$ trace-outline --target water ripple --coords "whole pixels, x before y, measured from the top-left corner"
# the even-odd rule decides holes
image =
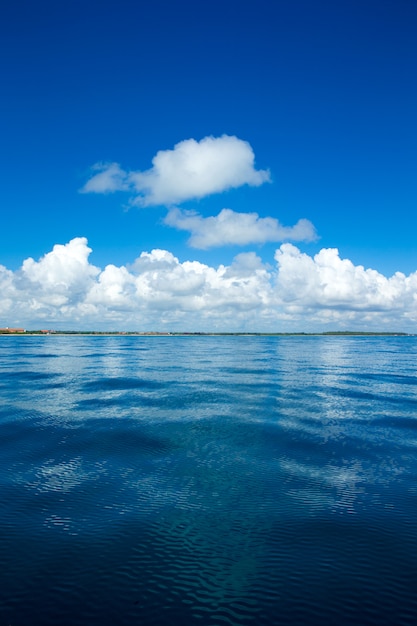
[[[417,524],[415,512],[417,492],[416,383],[417,338],[245,337],[159,337],[53,337],[0,339],[0,461],[0,558],[3,566],[1,611],[4,624],[81,625],[85,624],[163,626],[175,623],[206,626],[335,625],[367,624],[411,626],[417,621]]]

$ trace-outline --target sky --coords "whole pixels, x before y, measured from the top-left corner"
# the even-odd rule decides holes
[[[307,332],[342,330],[417,332],[417,5],[414,0],[158,0],[71,0],[20,0],[3,4],[0,26],[0,174],[0,326],[68,330]]]

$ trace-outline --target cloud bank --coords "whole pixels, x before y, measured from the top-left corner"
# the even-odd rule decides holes
[[[177,229],[190,232],[191,236],[188,242],[191,247],[202,249],[231,245],[263,244],[269,242],[278,242],[286,240],[299,241],[313,241],[318,238],[313,224],[305,219],[301,219],[292,227],[283,227],[277,219],[268,217],[261,219],[257,213],[241,213],[225,208],[217,216],[205,218],[193,211],[185,211],[178,208],[173,208],[168,213],[164,221],[168,225]]]
[[[85,238],[75,238],[65,245],[55,245],[51,251],[37,261],[30,258],[15,273],[0,265],[0,326],[22,326],[29,328],[86,329],[110,330],[267,331],[271,332],[336,330],[341,329],[414,331],[417,318],[417,271],[407,276],[398,272],[389,278],[372,269],[356,266],[349,259],[342,259],[336,249],[323,249],[314,256],[308,256],[292,244],[284,243],[276,251],[273,264],[266,263],[254,252],[238,254],[229,266],[221,265],[214,267],[193,260],[181,261],[167,250],[144,251],[130,266],[107,265],[103,270],[89,263],[90,248]]]
[[[268,170],[257,170],[254,166],[255,158],[254,153],[249,143],[234,136],[223,135],[217,138],[210,136],[204,138],[200,141],[189,139],[176,144],[172,150],[159,150],[152,160],[152,167],[144,171],[124,171],[118,163],[96,164],[93,168],[94,174],[80,190],[85,193],[109,193],[117,191],[129,191],[133,196],[132,204],[140,206],[171,205],[221,192],[244,185],[258,186],[271,179]]]

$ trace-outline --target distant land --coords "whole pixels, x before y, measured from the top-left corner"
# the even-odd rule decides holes
[[[398,332],[358,331],[335,331],[313,332],[215,332],[161,331],[97,331],[91,330],[87,331],[73,330],[28,330],[21,328],[4,327],[6,328],[0,328],[0,335],[62,335],[105,336],[249,336],[349,336],[417,336],[413,333]]]

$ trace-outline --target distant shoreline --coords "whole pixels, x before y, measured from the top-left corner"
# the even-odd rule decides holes
[[[356,337],[361,336],[390,337],[394,336],[405,337],[412,337],[417,335],[412,333],[389,331],[390,332],[366,331],[335,331],[313,332],[174,332],[163,332],[117,331],[45,331],[33,330],[15,331],[11,329],[6,331],[0,330],[0,336],[119,336],[124,337],[128,336],[147,337],[172,337],[176,336],[205,337],[209,336],[224,337],[238,336],[243,337],[286,337],[337,336],[352,336]]]

